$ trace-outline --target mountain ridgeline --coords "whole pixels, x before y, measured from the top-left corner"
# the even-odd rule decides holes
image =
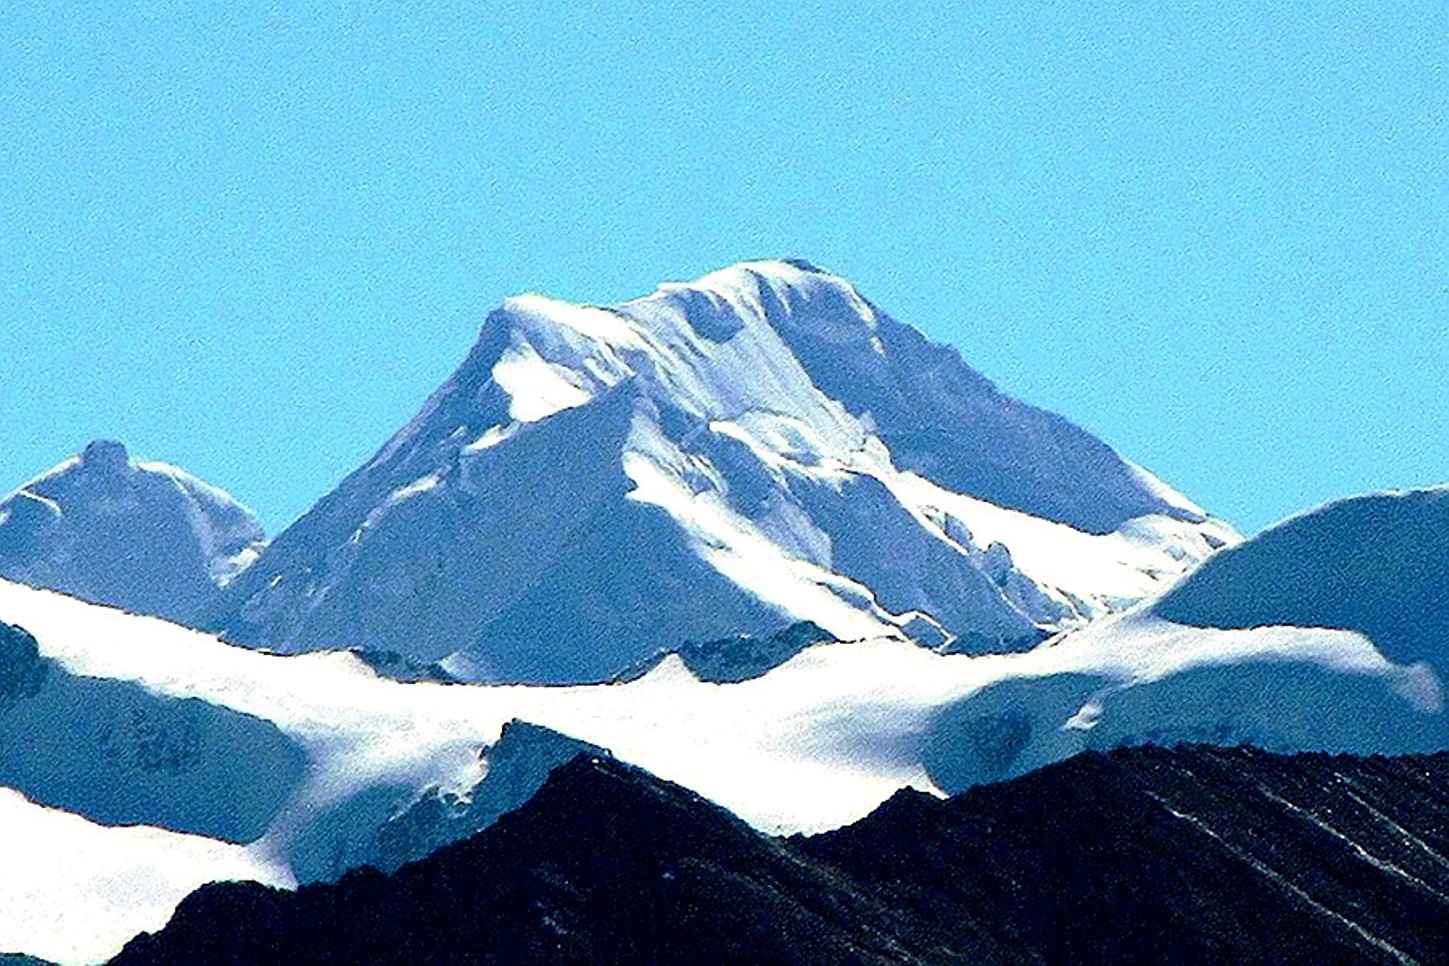
[[[0,572],[60,594],[0,578],[0,848],[23,858],[0,870],[0,946],[68,963],[100,962],[137,935],[126,961],[699,959],[731,954],[775,961],[1432,961],[1444,946],[1446,711],[1449,489],[1370,494],[1313,510],[1245,541],[1077,428],[1003,395],[955,354],[891,320],[842,279],[805,264],[761,261],[606,309],[521,296],[491,314],[469,358],[400,433],[271,545],[236,501],[185,474],[101,440],[0,501]],[[471,679],[574,686],[473,687]],[[202,887],[218,877],[266,884]],[[958,795],[946,803],[905,786]]]
[[[479,834],[387,875],[368,868],[291,893],[252,884],[207,885],[184,901],[164,931],[135,938],[114,961],[118,964],[435,962],[439,963],[740,961],[860,963],[1177,962],[1441,962],[1449,940],[1449,755],[1367,758],[1184,746],[1088,753],[1005,784],[981,787],[947,801],[904,790],[855,825],[815,837],[769,839],[695,794],[610,759],[582,755],[555,770],[533,798]]]

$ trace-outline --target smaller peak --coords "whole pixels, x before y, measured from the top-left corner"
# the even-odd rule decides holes
[[[130,456],[124,444],[118,441],[109,439],[96,439],[87,444],[81,455],[81,461],[84,465],[105,468],[119,468],[129,463]]]

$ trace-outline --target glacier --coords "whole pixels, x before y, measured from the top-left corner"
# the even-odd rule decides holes
[[[531,294],[510,299],[489,316],[470,355],[406,426],[274,541],[230,586],[210,628],[237,642],[290,652],[346,646],[393,652],[473,680],[570,683],[606,680],[670,642],[769,632],[810,620],[841,640],[900,634],[932,647],[975,653],[1026,649],[1055,632],[1120,609],[1165,586],[1237,534],[1081,429],[1002,393],[958,356],[880,311],[844,279],[803,262],[748,262],[614,306],[575,305]]]

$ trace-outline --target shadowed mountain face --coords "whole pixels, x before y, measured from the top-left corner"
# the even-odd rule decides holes
[[[843,403],[853,415],[867,415],[901,467],[916,471],[951,489],[1094,533],[1110,533],[1132,518],[1153,513],[1184,514],[1184,510],[1167,502],[1106,444],[1060,416],[1008,396],[983,375],[968,366],[954,347],[931,343],[921,333],[865,303],[872,327],[841,324],[863,309],[845,295],[762,288],[767,317],[820,390]]]
[[[1157,614],[1179,623],[1224,628],[1282,625],[1325,627],[1358,631],[1371,639],[1388,658],[1400,662],[1426,661],[1438,669],[1449,670],[1449,486],[1396,493],[1373,494],[1337,501],[1288,520],[1242,544],[1218,554],[1153,605]]]
[[[0,786],[16,789],[38,803],[64,809],[107,825],[149,824],[232,842],[249,842],[262,835],[304,778],[307,757],[300,746],[271,722],[193,698],[182,699],[154,694],[136,683],[71,674],[60,662],[43,657],[34,638],[26,630],[0,622]]]
[[[1449,943],[1449,754],[1395,758],[1270,754],[1254,750],[1189,746],[1089,753],[1009,783],[979,788],[947,801],[903,791],[861,822],[825,836],[779,840],[761,836],[704,799],[610,759],[580,757],[557,769],[533,799],[478,835],[404,867],[391,877],[368,869],[293,894],[250,884],[207,885],[185,901],[163,933],[138,937],[117,958],[118,963],[721,961],[832,962],[1435,961]]]

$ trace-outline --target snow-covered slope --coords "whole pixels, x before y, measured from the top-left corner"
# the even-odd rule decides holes
[[[989,777],[1015,775],[1083,748],[1171,738],[1223,743],[1245,742],[1272,749],[1309,747],[1325,727],[1351,746],[1396,749],[1439,747],[1446,738],[1441,712],[1449,669],[1449,486],[1349,497],[1300,514],[1214,556],[1162,594],[1068,636],[1062,646],[1089,656],[1080,667],[1039,678],[1006,680],[985,688],[965,704],[943,715],[935,739],[944,766],[933,773],[943,788],[954,789]],[[1395,663],[1390,690],[1364,689],[1352,651],[1332,643],[1355,639]],[[1182,654],[1210,655],[1219,646],[1248,640],[1264,642],[1263,656],[1247,660],[1230,648],[1189,669],[1177,666]],[[1433,714],[1423,720],[1394,714],[1399,698]],[[1110,683],[1112,666],[1136,682],[1128,689]],[[1308,653],[1319,655],[1307,664],[1293,657]],[[1370,709],[1374,701],[1386,702],[1378,713]]]
[[[247,842],[262,835],[302,778],[307,763],[299,745],[270,722],[205,700],[162,695],[133,682],[73,674],[61,663],[42,656],[34,638],[23,630],[0,623],[0,743],[0,785],[18,788],[42,804],[60,807],[111,824],[150,823],[233,842]]]
[[[1400,662],[1428,661],[1441,671],[1449,671],[1449,485],[1432,488],[1373,494],[1333,502],[1280,523],[1247,542],[1217,555],[1152,606],[1157,615],[1184,624],[1231,628],[1283,624],[1350,629],[1368,636],[1386,655]]]
[[[12,790],[0,787],[0,853],[5,859],[0,879],[0,951],[29,954],[50,962],[89,963],[109,957],[145,922],[154,930],[165,925],[179,901],[200,885],[216,880],[255,880],[281,886],[293,884],[287,876],[253,849],[147,826],[106,827],[74,814],[41,806]]]
[[[121,443],[99,439],[89,444],[79,456],[70,458],[0,500],[0,576],[141,613],[155,614],[186,623],[198,622],[217,601],[220,586],[253,559],[264,533],[250,513],[225,493],[170,465],[133,460]]]
[[[404,429],[275,541],[229,589],[230,604],[215,625],[232,640],[292,651],[349,645],[396,651],[476,679],[568,682],[605,679],[669,642],[765,632],[808,619],[843,639],[904,632],[921,642],[977,652],[1017,649],[1158,590],[1234,534],[1068,421],[1006,397],[958,357],[880,312],[843,279],[802,263],[755,261],[613,307],[577,306],[533,295],[511,299],[490,315],[470,356]]]
[[[765,831],[822,830],[855,820],[904,785],[937,792],[1014,775],[1081,750],[1147,741],[1242,740],[1279,750],[1418,751],[1449,746],[1440,680],[1431,667],[1388,662],[1361,634],[1346,630],[1187,628],[1139,609],[1024,653],[975,656],[934,653],[896,636],[811,646],[760,676],[736,683],[701,682],[675,654],[630,683],[558,687],[403,683],[379,677],[358,657],[345,651],[283,656],[232,646],[188,628],[0,580],[0,618],[32,633],[35,644],[14,646],[0,718],[48,736],[44,744],[6,739],[0,758],[23,798],[0,798],[19,829],[84,829],[74,836],[48,831],[46,869],[30,861],[0,864],[1,940],[10,948],[74,962],[104,957],[140,928],[155,928],[160,907],[211,876],[249,875],[280,882],[329,878],[369,856],[387,861],[473,828],[517,800],[573,745],[559,735],[591,743],[713,799]],[[136,778],[120,815],[100,796],[82,796],[42,764],[58,745],[66,746],[66,771],[94,772],[117,788]],[[182,816],[208,839],[150,828],[81,826],[45,806],[73,808],[89,819],[155,825]],[[70,905],[58,912],[54,896],[69,877]],[[128,724],[139,710],[142,727],[105,730],[96,721]],[[514,719],[540,726],[515,728],[506,742],[499,737]],[[235,813],[211,811],[213,802],[234,802]]]

